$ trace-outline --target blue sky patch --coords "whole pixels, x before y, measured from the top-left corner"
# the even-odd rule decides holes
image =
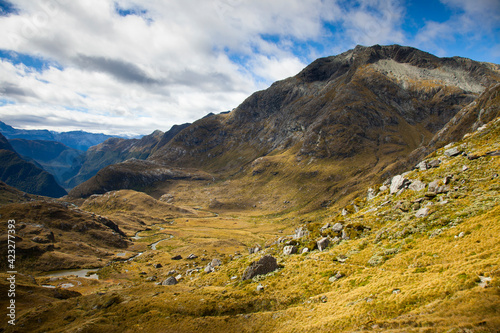
[[[7,16],[11,14],[18,14],[18,10],[17,9],[13,4],[8,1],[4,0],[0,0],[0,16]]]
[[[42,72],[50,67],[54,67],[59,69],[63,68],[56,62],[32,55],[25,54],[12,51],[0,50],[0,59],[10,62],[15,65],[22,64],[37,71]]]

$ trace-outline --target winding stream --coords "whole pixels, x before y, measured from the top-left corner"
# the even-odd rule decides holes
[[[45,273],[43,276],[48,277],[61,277],[74,276],[82,278],[99,279],[98,272],[99,268],[95,268],[93,269],[76,269],[64,270],[49,272]],[[173,235],[168,235],[168,236],[148,245],[151,250],[156,250],[159,243],[173,238]],[[118,259],[110,262],[110,263],[117,262],[128,262],[134,260],[140,256],[145,252],[139,252],[128,259]],[[136,232],[134,236],[130,238],[135,240],[139,240],[147,236],[139,236],[139,233],[151,230],[141,230]],[[115,255],[119,257],[127,255],[126,253],[118,253]],[[156,233],[149,237],[153,237],[159,235],[164,235],[166,234]],[[54,286],[48,285],[43,285],[43,287],[54,288]],[[165,229],[160,227],[159,232]],[[92,274],[89,273],[92,272]]]

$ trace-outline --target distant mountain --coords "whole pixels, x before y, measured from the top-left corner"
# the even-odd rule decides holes
[[[408,166],[408,155],[416,149],[427,145],[436,133],[440,130],[463,108],[472,102],[491,85],[500,82],[500,66],[457,57],[441,58],[413,48],[396,45],[384,46],[375,45],[371,47],[360,46],[339,55],[316,60],[297,75],[275,83],[268,89],[254,93],[230,113],[204,117],[181,131],[168,142],[155,150],[144,164],[147,170],[151,169],[151,163],[156,163],[158,170],[172,168],[196,168],[214,175],[217,179],[225,179],[217,199],[231,201],[236,197],[253,205],[268,203],[275,209],[290,199],[316,207],[340,200],[347,200],[348,195],[360,189],[365,182],[381,181]],[[82,186],[89,190],[108,183],[105,177],[115,178],[109,168],[105,173],[99,173]],[[148,190],[158,193],[172,188],[160,183],[151,183]],[[131,171],[135,174],[140,170],[140,160],[130,164]],[[119,167],[120,174],[126,174],[127,162]],[[75,188],[73,194],[92,194]],[[210,192],[217,192],[211,183]]]
[[[6,138],[11,139],[41,140],[56,141],[74,149],[85,151],[90,147],[98,144],[113,136],[102,134],[91,133],[82,131],[58,132],[43,130],[30,130],[16,129],[0,121],[0,131]]]
[[[66,182],[68,189],[80,184],[94,176],[98,171],[107,166],[125,161],[129,159],[138,159],[143,160],[149,157],[151,153],[168,142],[179,132],[191,124],[183,124],[181,125],[174,125],[170,130],[165,133],[158,130],[140,139],[133,139],[111,138],[100,144],[89,148],[84,157],[84,161],[76,175]]]
[[[53,175],[44,170],[43,170],[34,164],[23,159],[8,143],[6,138],[0,134],[0,147],[8,149],[0,149],[0,180],[11,186],[28,193],[52,197],[60,197],[66,195],[67,193],[63,188],[58,185]]]
[[[33,160],[37,164],[45,170],[53,175],[61,186],[67,187],[66,181],[75,176],[80,169],[84,161],[85,154],[83,151],[71,148],[59,142],[54,141],[40,140],[12,139],[8,141],[22,157],[29,161]]]

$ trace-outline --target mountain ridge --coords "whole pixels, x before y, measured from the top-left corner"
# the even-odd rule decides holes
[[[410,47],[377,45],[372,47],[358,47],[339,55],[316,60],[294,77],[275,82],[267,89],[254,93],[230,113],[204,117],[178,133],[167,143],[154,151],[147,159],[160,167],[197,168],[222,180],[240,180],[239,186],[256,188],[255,184],[288,183],[291,187],[287,192],[301,202],[308,199],[301,192],[302,185],[310,185],[315,193],[314,207],[339,199],[359,188],[359,184],[368,180],[383,180],[411,163],[405,158],[418,148],[426,145],[443,126],[464,107],[472,102],[490,85],[500,81],[500,67],[494,64],[482,63],[463,58],[440,58]],[[249,200],[260,192],[257,188],[253,194],[247,196]],[[360,178],[355,181],[347,181],[357,174]],[[129,168],[141,168],[135,161]],[[314,179],[324,179],[320,187]],[[272,167],[256,167],[259,163]],[[273,202],[276,207],[281,198]],[[96,184],[90,186],[86,188],[97,188]],[[121,163],[122,170],[128,166]],[[265,196],[265,191],[261,190],[261,196]],[[82,192],[74,191],[70,195]]]

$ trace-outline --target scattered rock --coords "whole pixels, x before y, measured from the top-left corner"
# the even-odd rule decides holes
[[[216,267],[222,265],[222,261],[220,259],[216,258],[214,258],[211,262],[211,266],[214,267]]]
[[[463,165],[462,170],[464,172],[468,170],[470,168],[466,165]]]
[[[191,260],[198,258],[199,257],[194,254],[190,254],[186,259]]]
[[[401,290],[399,289],[393,289],[392,292],[393,294],[397,294],[401,293]]]
[[[320,251],[322,251],[327,248],[330,242],[330,241],[326,236],[318,241],[317,242],[317,246]]]
[[[181,274],[177,274],[179,275],[175,276],[175,278],[178,282],[182,277],[182,275]]]
[[[428,169],[429,167],[427,162],[426,161],[422,161],[418,164],[417,164],[416,168],[420,169],[418,170],[424,171]]]
[[[322,295],[324,296],[321,296],[320,300],[322,303],[326,303],[328,300],[327,296],[326,295]]]
[[[332,231],[337,232],[341,232],[343,230],[344,226],[340,223],[337,223],[332,226]]]
[[[350,238],[347,232],[345,231],[347,230],[342,230],[342,232],[341,239],[344,240],[349,240]]]
[[[161,283],[163,284],[161,285],[174,285],[178,283],[177,279],[175,277],[171,276],[169,277]]]
[[[417,192],[420,191],[424,190],[426,186],[422,181],[418,180],[413,180],[409,186],[409,189]]]
[[[332,283],[342,278],[343,276],[344,278],[344,274],[343,274],[339,272],[337,272],[336,275],[333,276],[329,278],[329,282],[333,282]]]
[[[460,232],[459,234],[454,236],[454,238],[461,238],[465,236],[465,233],[464,232]]]
[[[264,290],[264,286],[263,285],[259,283],[259,284],[256,288],[257,292],[260,292]]]
[[[158,269],[159,268],[163,267],[161,263],[156,263],[158,264],[154,264],[153,267]]]
[[[430,192],[433,192],[437,193],[437,191],[439,187],[439,181],[437,180],[432,181],[429,185],[428,188],[429,193]]]
[[[294,238],[297,239],[299,239],[303,237],[308,235],[309,233],[307,229],[303,227],[296,228]]]
[[[444,151],[444,154],[449,157],[453,157],[462,154],[462,152],[458,147],[454,147],[449,149],[448,149]]]
[[[392,178],[392,179],[390,187],[390,194],[394,194],[406,188],[407,188],[410,183],[408,179],[401,175],[397,175]]]
[[[427,163],[428,168],[435,168],[439,167],[439,166],[441,163],[441,161],[437,159],[436,160],[432,160],[428,162]]]
[[[309,252],[309,248],[305,247],[307,248],[303,248],[301,253],[304,254],[304,253],[308,253]]]
[[[269,255],[265,255],[260,259],[251,263],[244,272],[242,276],[242,280],[246,280],[251,279],[258,275],[263,275],[274,271],[279,268],[279,267],[275,258]]]
[[[489,283],[493,280],[492,279],[491,277],[479,276],[480,281],[478,285],[483,288],[485,288],[489,287]]]
[[[289,246],[285,246],[283,250],[283,254],[285,255],[289,255],[297,253],[298,250],[296,246],[290,245]]]
[[[415,217],[419,218],[428,216],[429,214],[429,208],[427,207],[425,207],[420,209],[415,213]]]
[[[166,274],[169,275],[173,275],[177,273],[177,271],[175,270],[171,270]]]
[[[367,200],[369,201],[375,198],[376,196],[376,192],[373,188],[369,188],[367,192]]]
[[[320,230],[321,234],[322,233],[327,230],[331,226],[330,223],[328,223],[324,225]]]
[[[341,216],[346,216],[348,213],[347,209],[343,208],[341,214],[343,215]]]
[[[146,277],[146,281],[151,282],[157,281],[157,277],[155,276],[151,276],[147,278]]]
[[[182,256],[180,255],[178,255],[173,257],[172,256],[171,260],[181,260],[182,258]]]
[[[205,267],[204,272],[208,274],[209,273],[213,272],[214,270],[214,268],[210,265],[212,264],[209,264]]]

